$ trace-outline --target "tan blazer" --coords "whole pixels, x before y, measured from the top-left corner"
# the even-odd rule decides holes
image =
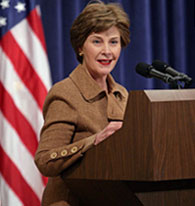
[[[124,113],[128,97],[128,93],[125,88],[115,82],[110,74],[107,79],[109,87],[109,94],[102,90],[84,67],[80,65],[70,74],[70,76],[54,85],[47,95],[44,105],[43,114],[45,122],[41,132],[40,141],[35,157],[35,162],[38,168],[43,175],[50,177],[43,196],[42,205],[46,206],[56,202],[54,205],[58,205],[57,202],[65,200],[71,200],[70,192],[66,187],[60,175],[68,167],[84,154],[88,149],[92,147],[95,139],[95,134],[105,128],[109,121],[116,120],[123,120]]]

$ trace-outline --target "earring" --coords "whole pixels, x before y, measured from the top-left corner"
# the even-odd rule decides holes
[[[79,52],[79,56],[83,56],[83,52]]]

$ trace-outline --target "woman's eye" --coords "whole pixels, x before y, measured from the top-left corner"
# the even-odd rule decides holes
[[[113,40],[112,42],[111,40],[111,44],[117,44],[119,42],[117,40]]]
[[[99,44],[100,42],[100,40],[93,40],[94,45],[95,44]]]

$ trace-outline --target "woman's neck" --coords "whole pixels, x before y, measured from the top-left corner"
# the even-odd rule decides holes
[[[102,76],[93,75],[86,67],[86,70],[89,74],[96,82],[100,87],[101,88],[107,92],[108,92],[107,76],[108,75]]]
[[[107,77],[102,77],[104,78],[98,78],[94,79],[101,88],[107,92],[108,92],[108,88],[107,81],[106,82]]]

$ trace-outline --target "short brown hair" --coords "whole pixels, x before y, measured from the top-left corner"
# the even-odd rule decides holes
[[[97,1],[95,2],[87,5],[77,18],[74,21],[70,31],[71,41],[73,47],[77,56],[78,61],[82,64],[83,57],[79,55],[79,50],[83,45],[88,36],[93,32],[97,32],[96,33],[104,31],[108,29],[113,26],[116,26],[119,30],[121,38],[121,46],[123,47],[127,46],[130,41],[130,34],[129,30],[130,22],[128,16],[120,5],[116,3],[110,3],[106,4],[101,1]]]

